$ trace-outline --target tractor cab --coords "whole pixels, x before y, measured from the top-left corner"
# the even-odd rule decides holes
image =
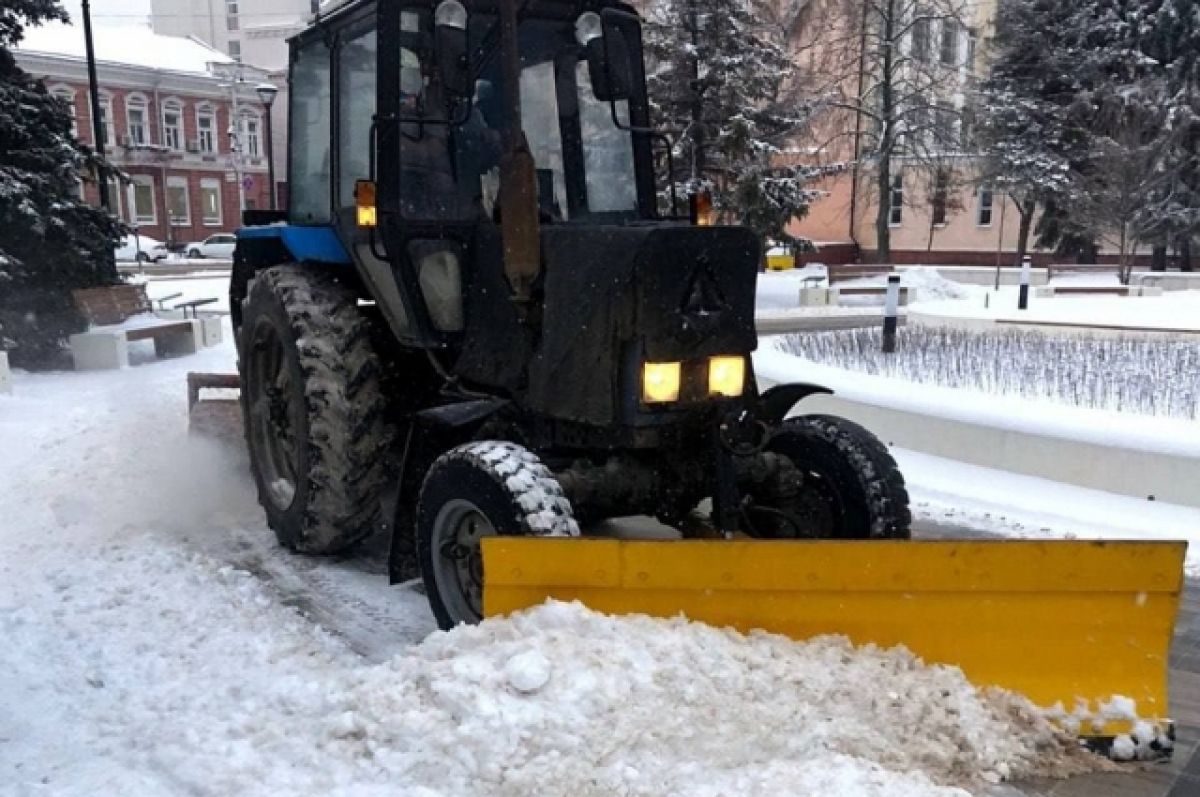
[[[666,405],[650,407],[639,401],[641,364],[649,358],[702,368],[711,355],[747,355],[753,348],[753,290],[759,245],[747,229],[691,226],[682,218],[659,213],[639,17],[625,4],[590,0],[435,0],[400,2],[361,0],[337,7],[292,41],[289,235],[317,228],[351,264],[397,339],[406,346],[433,350],[461,383],[517,399],[537,412],[595,426],[660,424],[671,417]],[[702,385],[694,398],[708,397]]]
[[[472,277],[468,264],[480,228],[499,228],[506,203],[501,199],[501,159],[513,134],[521,134],[532,159],[537,220],[542,224],[622,224],[657,217],[639,23],[629,8],[558,1],[526,2],[517,11],[519,106],[510,102],[497,1],[348,2],[292,41],[289,222],[294,225],[330,225],[374,293],[392,297],[383,307],[392,328],[403,340],[429,347],[454,346],[464,329],[463,284]],[[610,84],[598,93],[593,79]],[[616,54],[605,59],[606,41]]]

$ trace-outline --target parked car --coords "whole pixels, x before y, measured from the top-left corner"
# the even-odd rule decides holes
[[[165,244],[149,236],[129,234],[123,237],[121,243],[114,251],[116,261],[122,261],[158,262],[168,257],[169,253]]]
[[[232,258],[236,242],[236,235],[223,233],[210,236],[203,241],[190,243],[183,249],[188,258],[222,258],[227,259]]]

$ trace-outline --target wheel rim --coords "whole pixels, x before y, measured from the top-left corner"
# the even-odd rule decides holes
[[[824,539],[846,537],[846,502],[831,477],[785,451],[778,451],[790,459],[801,472],[803,480],[796,495],[782,502],[753,505],[749,508],[750,523],[761,536],[780,538]]]
[[[828,538],[842,535],[844,512],[844,504],[841,496],[829,479],[817,471],[807,470],[804,474],[804,484],[794,503],[795,510],[809,535],[818,538]]]
[[[290,376],[284,355],[283,342],[273,326],[263,322],[256,327],[252,343],[248,366],[249,405],[252,436],[260,453],[259,470],[269,501],[280,510],[287,510],[295,499],[298,467],[296,408]]]
[[[474,623],[482,619],[483,570],[480,540],[484,537],[497,535],[495,527],[483,512],[473,503],[465,499],[454,499],[443,505],[434,521],[431,537],[431,554],[433,574],[439,597],[449,615],[456,624],[461,622]]]

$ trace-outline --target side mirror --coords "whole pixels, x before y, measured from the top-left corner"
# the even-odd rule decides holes
[[[604,25],[599,14],[592,12],[586,12],[578,17],[575,26],[576,39],[584,47],[589,69],[589,76],[594,96],[602,102],[613,102],[627,99],[631,96],[633,79],[628,47],[623,35],[618,28]]]
[[[468,55],[467,22],[467,11],[459,0],[443,0],[436,8],[434,16],[436,61],[444,89],[449,95],[457,97],[470,96],[473,92],[473,84]]]

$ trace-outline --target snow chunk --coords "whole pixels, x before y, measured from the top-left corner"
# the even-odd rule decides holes
[[[551,673],[551,664],[539,650],[530,650],[518,654],[509,659],[505,667],[505,671],[508,682],[513,688],[523,693],[530,693],[538,691],[549,681]]]

